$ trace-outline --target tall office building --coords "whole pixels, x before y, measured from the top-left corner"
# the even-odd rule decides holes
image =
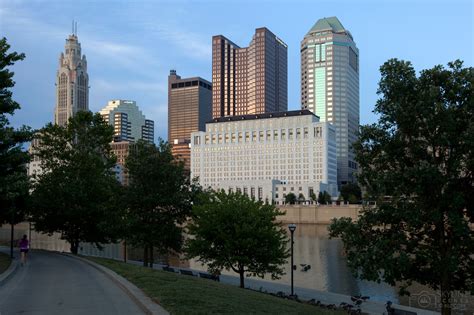
[[[342,26],[341,22],[335,17],[319,19],[305,36],[301,43],[301,99],[302,109],[308,109],[320,117],[321,121],[331,122],[336,127],[337,164],[338,184],[342,185],[355,180],[355,173],[357,169],[357,165],[354,159],[354,153],[350,146],[356,139],[359,126],[359,52],[350,32]]]
[[[148,120],[139,109],[135,101],[123,100],[113,100],[108,102],[107,106],[100,111],[100,113],[104,119],[107,122],[114,127],[114,142],[124,141],[135,142],[141,139],[154,144],[154,123],[152,120]]]
[[[205,130],[205,123],[212,119],[212,84],[201,77],[183,78],[176,74],[176,70],[171,70],[168,79],[168,142],[171,143],[173,155],[183,160],[185,164],[185,169],[190,170],[190,138],[192,132],[201,131]]]
[[[66,39],[65,53],[61,53],[59,60],[59,68],[56,75],[56,97],[55,116],[54,123],[64,127],[70,118],[75,115],[78,111],[85,110],[89,110],[89,88],[88,84],[89,80],[87,72],[87,63],[85,55],[81,55],[81,46],[78,40],[77,34],[75,32]]]
[[[248,47],[241,48],[228,39],[221,35],[213,36],[212,43],[212,82],[213,86],[212,103],[212,114],[214,118],[229,116],[286,111],[288,106],[287,101],[287,45],[265,27],[257,29]]]

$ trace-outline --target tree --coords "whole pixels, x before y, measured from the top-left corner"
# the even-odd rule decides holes
[[[320,191],[318,195],[318,203],[321,204],[328,204],[332,203],[331,195],[326,191],[322,192]]]
[[[288,193],[285,197],[285,203],[288,204],[293,204],[291,205],[295,204],[297,199],[295,194],[290,192],[291,193]]]
[[[355,183],[349,183],[347,184],[342,186],[340,192],[344,202],[354,203],[358,203],[361,201],[362,197],[362,193],[360,187]]]
[[[160,139],[158,145],[150,144],[143,141],[139,141],[129,155],[126,161],[126,167],[128,171],[130,182],[126,190],[125,202],[127,210],[126,218],[128,229],[126,239],[130,244],[144,248],[144,264],[152,266],[153,260],[152,253],[155,248],[161,253],[165,254],[171,251],[180,252],[183,241],[183,233],[182,226],[191,210],[193,195],[198,190],[194,184],[190,184],[189,179],[185,173],[183,163],[174,158],[169,144]]]
[[[288,239],[286,232],[280,223],[276,222],[276,216],[283,214],[273,205],[265,204],[260,201],[255,201],[246,196],[239,193],[227,193],[221,191],[208,194],[206,199],[199,204],[193,207],[193,220],[188,224],[187,231],[190,237],[186,243],[186,251],[189,258],[198,257],[201,262],[208,264],[209,271],[213,273],[219,272],[223,269],[232,270],[240,275],[240,287],[244,289],[244,277],[246,273],[255,276],[263,277],[267,272],[271,274],[272,279],[276,279],[284,273],[281,266],[289,255],[286,246]]]
[[[13,254],[13,225],[24,220],[25,214],[25,203],[29,190],[29,183],[26,168],[26,164],[29,160],[28,153],[23,150],[22,145],[31,139],[31,131],[29,127],[24,126],[19,129],[16,129],[10,126],[9,115],[13,115],[16,110],[20,109],[20,105],[12,99],[12,92],[10,89],[14,87],[15,83],[13,80],[14,73],[7,68],[16,62],[24,59],[26,55],[15,52],[8,52],[10,47],[5,37],[0,40],[0,226],[5,223],[11,224],[12,231],[11,248],[11,254]]]
[[[43,172],[39,174],[32,194],[32,220],[36,230],[47,233],[59,232],[71,245],[71,252],[77,254],[79,242],[107,243],[115,239],[111,229],[119,214],[115,206],[118,195],[119,184],[112,169],[115,164],[116,159],[111,150],[110,144],[113,138],[113,128],[106,123],[98,113],[94,115],[90,112],[80,111],[74,117],[70,119],[66,127],[49,124],[36,133],[40,144],[34,148],[40,159]]]
[[[313,191],[311,191],[310,196],[310,198],[313,202],[317,200],[317,197]]]
[[[306,198],[305,198],[304,194],[300,193],[298,196],[298,202],[301,203],[305,202]]]
[[[474,295],[474,233],[470,226],[474,221],[474,191],[473,187],[474,161],[474,108],[473,93],[474,73],[473,68],[463,68],[460,61],[449,63],[447,69],[441,66],[422,71],[418,77],[410,63],[393,59],[386,62],[381,68],[382,77],[377,91],[381,96],[374,110],[380,117],[378,123],[361,127],[359,139],[354,147],[361,170],[359,181],[367,190],[371,198],[377,201],[377,207],[365,208],[357,222],[346,219],[336,220],[330,227],[330,236],[342,238],[350,267],[358,271],[360,277],[369,280],[382,280],[392,285],[397,281],[406,281],[400,293],[407,293],[408,286],[414,281],[441,291],[442,314],[451,314],[450,297],[452,290],[469,291]]]

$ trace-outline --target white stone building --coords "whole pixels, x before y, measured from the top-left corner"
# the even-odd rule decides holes
[[[317,197],[319,191],[327,190],[332,196],[337,196],[337,175],[335,131],[333,126],[326,122],[319,122],[319,118],[308,110],[297,110],[285,112],[215,118],[212,122],[206,123],[206,132],[193,132],[191,139],[191,177],[198,177],[201,185],[206,188],[221,189],[228,191],[240,191],[256,199],[283,203],[285,196],[292,191],[297,197],[302,194],[307,201],[313,192]]]
[[[140,109],[137,106],[135,101],[125,100],[112,100],[99,112],[105,120],[114,127],[114,141],[125,141],[136,142],[141,139],[154,144],[154,121],[147,119]]]

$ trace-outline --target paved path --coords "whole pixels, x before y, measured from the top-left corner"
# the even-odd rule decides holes
[[[19,269],[0,289],[0,315],[15,314],[87,314],[143,314],[142,310],[131,300],[127,294],[102,273],[89,265],[76,259],[59,254],[40,251],[32,251],[27,264]]]

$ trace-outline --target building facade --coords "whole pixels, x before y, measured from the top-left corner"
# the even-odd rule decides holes
[[[152,120],[148,120],[139,109],[135,101],[123,100],[111,100],[99,113],[103,116],[104,120],[114,127],[114,141],[117,142],[124,141],[135,142],[141,139],[154,144],[154,123]]]
[[[335,130],[333,126],[326,122],[320,122],[318,117],[307,110],[299,110],[285,112],[217,118],[206,124],[206,132],[193,132],[191,144],[191,178],[198,177],[201,185],[206,188],[239,191],[256,199],[270,202],[283,203],[287,194],[291,192],[298,197],[301,193],[307,201],[313,194],[318,195],[319,191],[327,191],[333,196],[337,196],[337,176]]]
[[[85,110],[89,110],[89,79],[87,71],[87,63],[86,56],[81,54],[81,46],[78,40],[77,34],[72,34],[66,39],[65,52],[60,54],[59,63],[59,67],[56,76],[56,101],[54,123],[64,127],[70,118],[75,115],[78,111]]]
[[[357,165],[351,145],[356,139],[359,126],[359,52],[350,32],[342,26],[341,22],[335,17],[319,19],[305,36],[301,43],[301,99],[302,109],[307,109],[319,116],[321,121],[326,121],[332,123],[336,130],[338,181],[339,186],[355,180],[355,174],[357,170]]]
[[[287,100],[287,45],[265,27],[257,29],[248,47],[241,48],[228,39],[221,35],[213,36],[212,41],[212,83],[213,87],[212,100],[212,118],[241,115],[286,111],[288,107]]]
[[[172,147],[172,152],[174,156],[184,161],[185,165],[185,169],[190,170],[190,141],[192,132],[201,131],[205,131],[205,123],[212,119],[212,84],[208,81],[200,77],[182,78],[176,74],[176,70],[171,70],[168,79],[168,141]]]

